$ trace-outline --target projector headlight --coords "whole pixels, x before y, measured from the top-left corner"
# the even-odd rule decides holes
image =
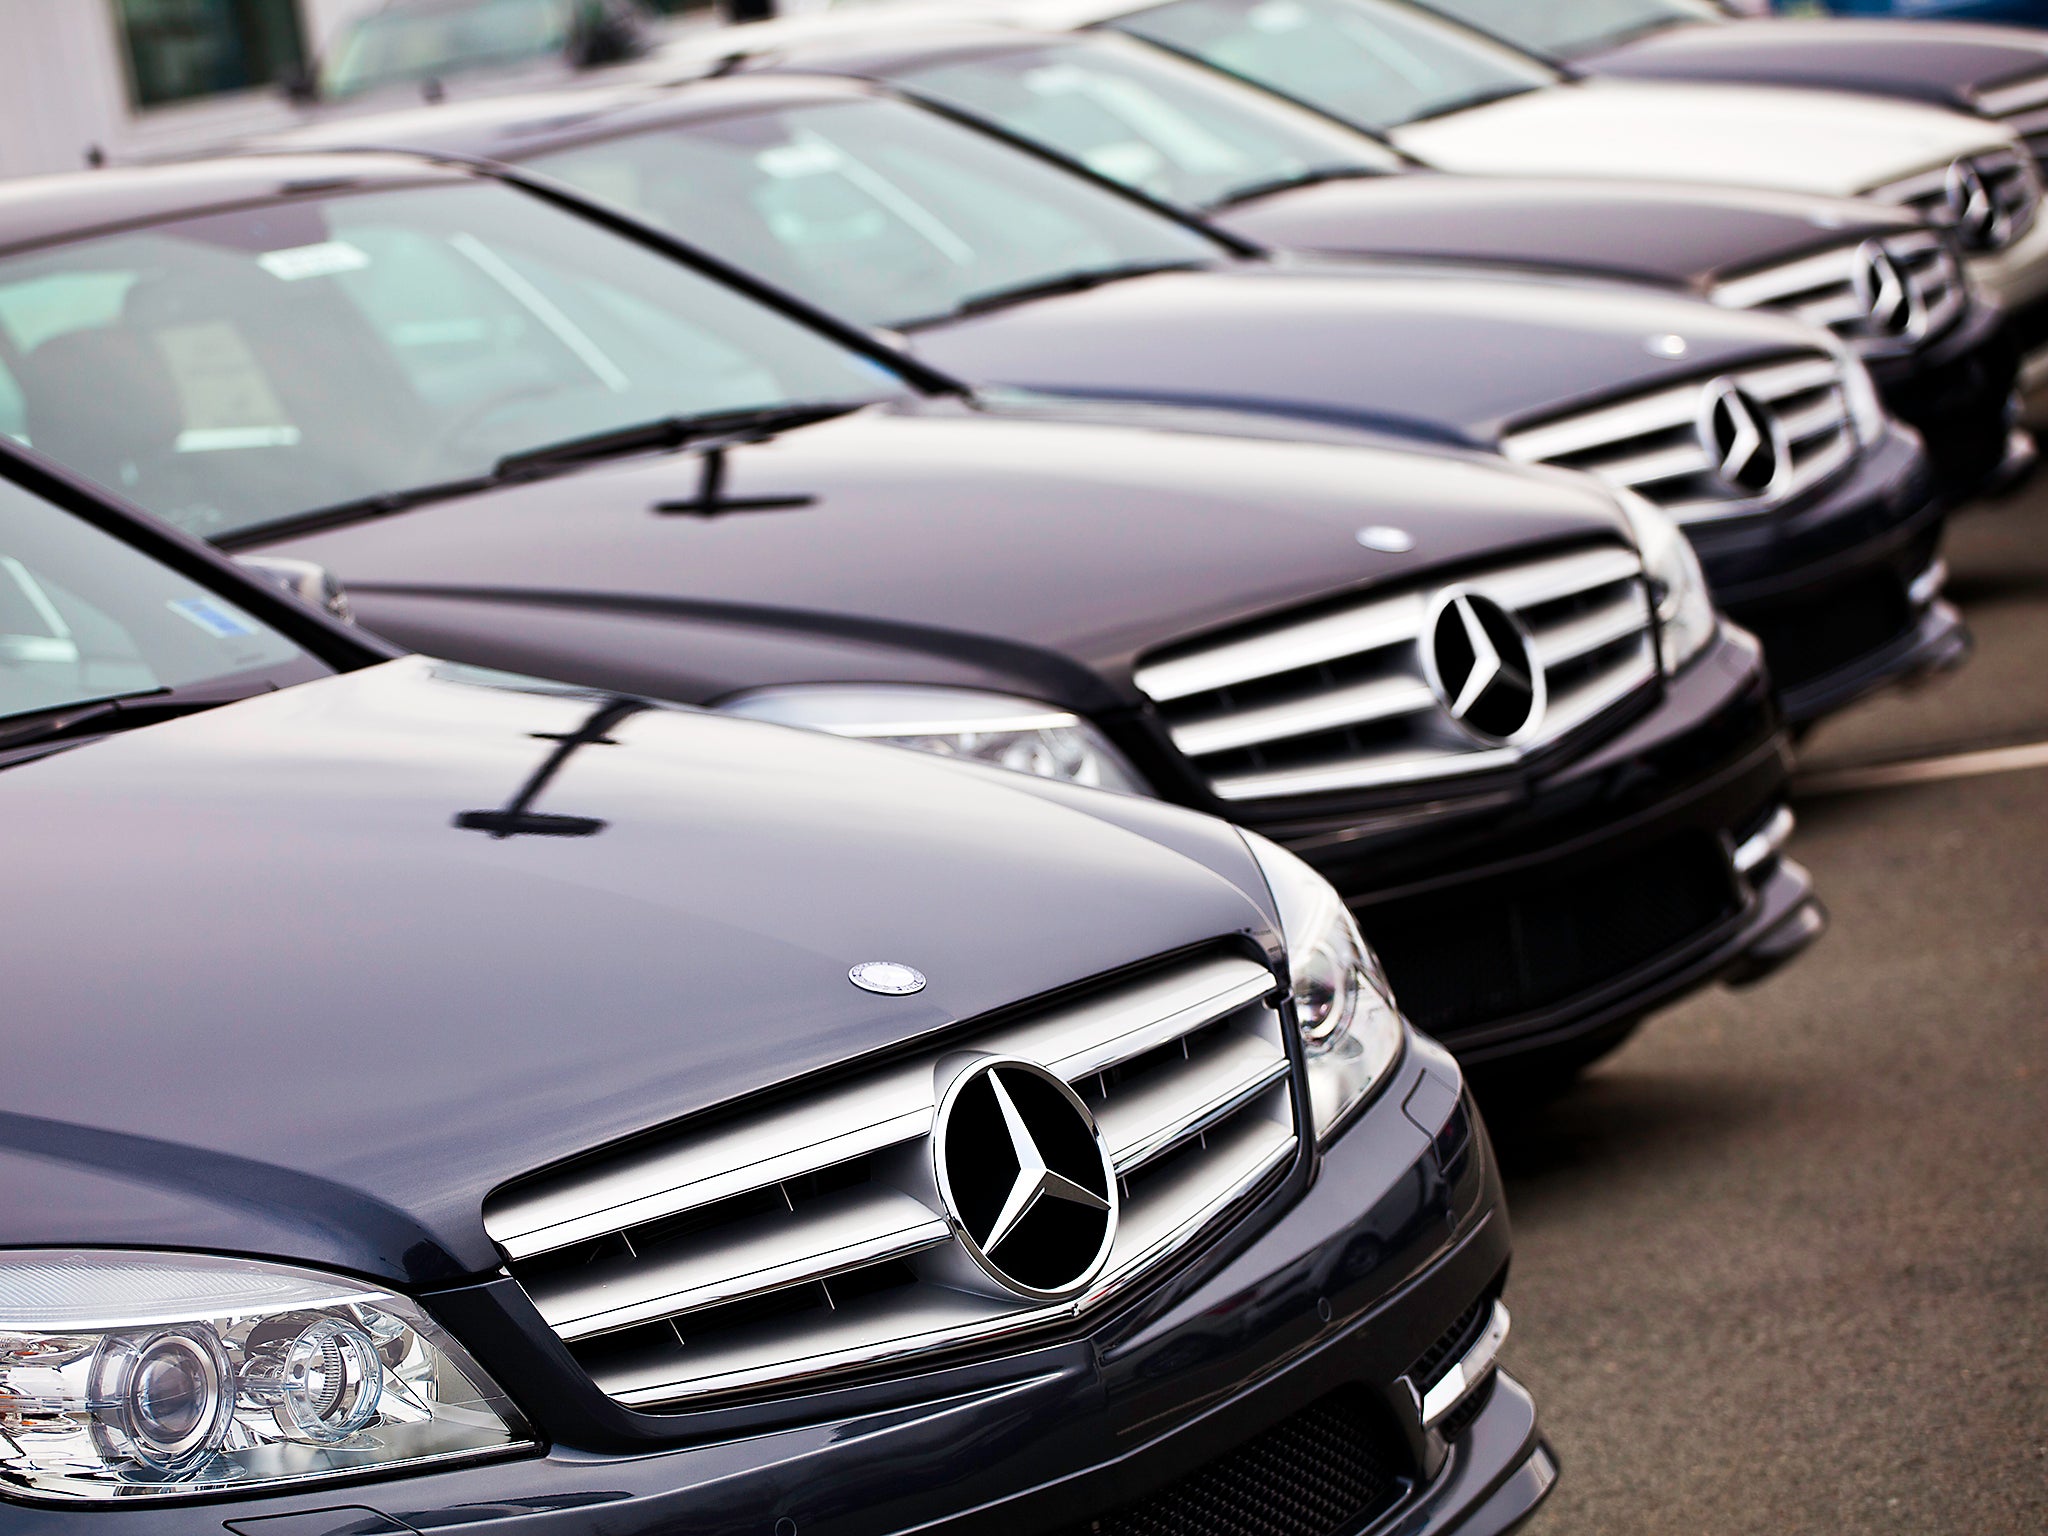
[[[464,1351],[407,1298],[351,1280],[241,1260],[186,1255],[92,1251],[22,1251],[0,1256],[0,1491],[73,1502],[233,1492],[436,1462],[526,1444],[531,1438],[518,1413]]]
[[[1672,518],[1637,493],[1618,487],[1614,493],[1629,521],[1641,554],[1656,611],[1659,650],[1664,672],[1673,676],[1709,645],[1717,629],[1718,615],[1696,554],[1687,536]]]
[[[1032,700],[944,687],[822,684],[769,688],[742,695],[718,707],[721,712],[995,765],[1041,777],[1131,794],[1151,793],[1138,773],[1093,724],[1076,715]]]
[[[1387,1075],[1399,1057],[1406,1031],[1380,963],[1360,934],[1356,922],[1333,887],[1303,860],[1256,833],[1244,832],[1245,840],[1259,863],[1275,899],[1288,952],[1293,1001],[1306,1055],[1311,1118],[1319,1142],[1328,1140]]]

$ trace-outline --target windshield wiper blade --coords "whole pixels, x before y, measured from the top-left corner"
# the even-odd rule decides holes
[[[1312,168],[1295,174],[1253,183],[1231,190],[1220,199],[1208,205],[1208,211],[1224,209],[1278,193],[1343,180],[1382,178],[1391,173],[1372,166]]]
[[[572,438],[507,455],[496,463],[491,479],[495,483],[540,471],[637,453],[677,447],[706,438],[785,430],[847,414],[871,402],[831,402],[794,404],[669,417]]]
[[[181,694],[172,688],[163,687],[72,702],[0,718],[0,752],[119,732],[214,708],[268,689],[262,688],[238,692]]]
[[[894,328],[906,330],[1025,303],[1044,297],[1080,292],[1121,281],[1163,272],[1199,269],[1207,263],[1194,260],[1179,260],[1130,263],[1074,272],[969,296],[943,315],[902,323]]]

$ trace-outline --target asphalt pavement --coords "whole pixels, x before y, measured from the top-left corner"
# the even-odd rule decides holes
[[[1715,990],[1661,1016],[1564,1096],[1535,1108],[1488,1107],[1517,1225],[1507,1365],[1534,1389],[1565,1474],[1529,1536],[1771,1536],[1957,1532],[1975,1536],[2048,1533],[2048,752],[1954,758],[1975,748],[2048,742],[2048,483],[2006,503],[1965,511],[1951,527],[1952,590],[1979,639],[1970,665],[1922,690],[1873,701],[1817,732],[1801,752],[1809,785],[1792,854],[1814,869],[1834,926],[1798,963],[1751,991]],[[1846,769],[1907,759],[1927,762],[1927,781],[1842,792]],[[1948,772],[2033,758],[2036,766],[1961,778]]]

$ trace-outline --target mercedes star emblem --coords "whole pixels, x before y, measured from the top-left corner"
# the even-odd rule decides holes
[[[1514,616],[1492,598],[1455,586],[1438,594],[1426,626],[1425,671],[1431,688],[1450,717],[1480,739],[1497,744],[1526,738],[1540,722],[1545,705],[1545,685],[1529,636]]]
[[[2001,243],[2004,231],[2004,214],[1978,168],[1968,160],[1957,160],[1948,168],[1944,190],[1948,210],[1964,239],[1978,248],[1989,248]]]
[[[847,975],[854,985],[864,990],[886,996],[907,996],[921,991],[927,984],[927,978],[919,971],[907,965],[886,961],[867,961],[853,966]]]
[[[1917,295],[1892,257],[1879,242],[1869,241],[1857,248],[1852,278],[1854,290],[1871,330],[1879,335],[1904,336],[1916,334],[1921,326],[1920,306]]]
[[[980,1060],[956,1077],[944,1096],[935,1123],[933,1153],[938,1189],[961,1245],[980,1270],[1007,1292],[1035,1300],[1066,1300],[1082,1292],[1106,1262],[1117,1226],[1118,1200],[1114,1168],[1092,1113],[1071,1087],[1045,1068],[1019,1058]]]
[[[1696,430],[1709,462],[1729,488],[1754,499],[1769,496],[1792,465],[1776,419],[1729,378],[1717,378],[1707,385]]]

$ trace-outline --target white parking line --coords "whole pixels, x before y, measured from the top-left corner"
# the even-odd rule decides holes
[[[2048,740],[1926,758],[1824,770],[1795,779],[1794,795],[1806,797],[1853,793],[1877,789],[2048,768]]]

